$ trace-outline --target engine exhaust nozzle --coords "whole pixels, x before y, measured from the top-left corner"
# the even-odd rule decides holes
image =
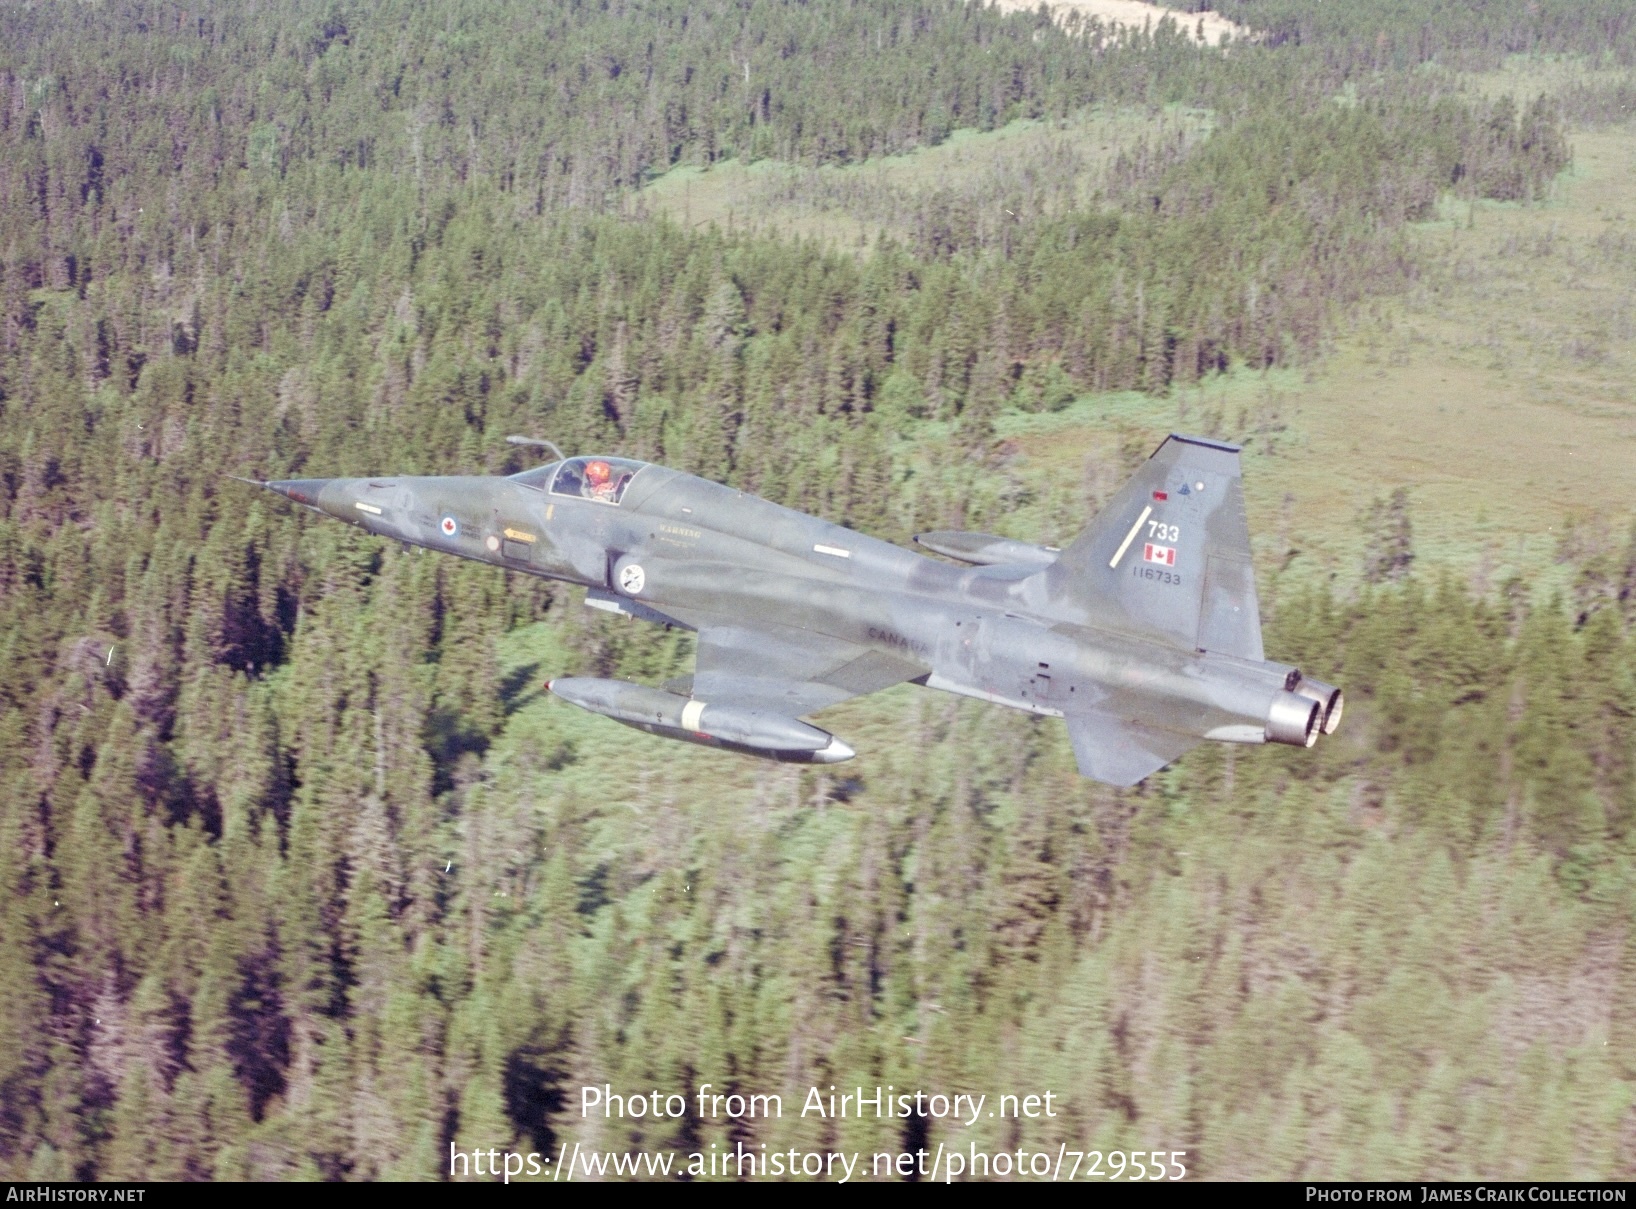
[[[1266,721],[1265,736],[1267,741],[1311,748],[1315,744],[1323,722],[1323,706],[1319,701],[1294,691],[1284,690],[1275,697]]]
[[[1304,677],[1292,688],[1296,694],[1318,702],[1322,708],[1321,733],[1326,735],[1334,733],[1339,726],[1344,706],[1343,690],[1319,680]]]

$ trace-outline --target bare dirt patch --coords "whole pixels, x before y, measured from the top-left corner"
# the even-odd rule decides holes
[[[1054,0],[1048,4],[1059,21],[1065,13],[1077,13],[1086,18],[1096,18],[1107,24],[1139,29],[1150,25],[1155,26],[1166,18],[1173,18],[1181,28],[1207,44],[1216,45],[1224,35],[1238,40],[1249,37],[1250,31],[1213,11],[1190,13],[1136,0]],[[1034,11],[1039,5],[1025,0],[994,0],[1003,12]]]

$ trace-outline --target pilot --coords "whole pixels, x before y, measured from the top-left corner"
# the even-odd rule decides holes
[[[592,460],[586,464],[584,471],[585,497],[612,503],[616,498],[616,485],[612,477],[612,469],[606,461]]]

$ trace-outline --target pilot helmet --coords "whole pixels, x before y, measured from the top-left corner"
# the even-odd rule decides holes
[[[594,460],[586,464],[584,473],[586,478],[591,484],[599,486],[607,482],[611,475],[611,469],[608,463],[600,460]]]

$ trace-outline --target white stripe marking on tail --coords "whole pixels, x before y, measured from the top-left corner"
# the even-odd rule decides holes
[[[1113,556],[1109,563],[1110,568],[1116,568],[1118,564],[1136,536],[1141,527],[1152,513],[1151,504],[1144,508]]]

